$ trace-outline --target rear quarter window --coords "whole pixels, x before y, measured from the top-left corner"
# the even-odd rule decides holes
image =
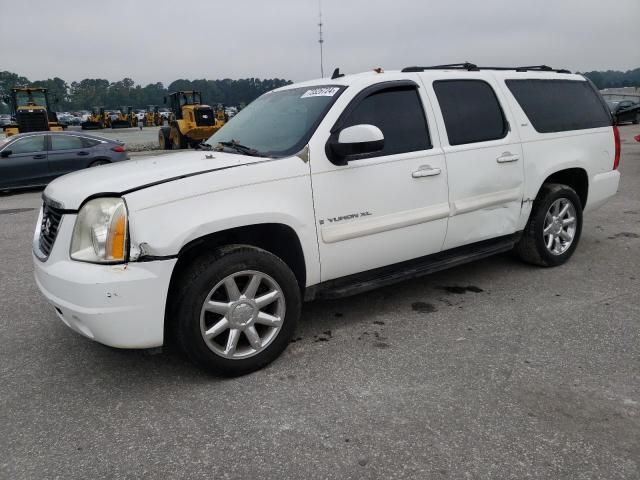
[[[84,137],[82,140],[85,147],[86,148],[88,148],[96,146],[100,144],[101,142],[94,139],[91,139]]]
[[[537,132],[542,133],[548,133],[587,129],[611,126],[612,122],[609,110],[591,85],[586,81],[572,80],[513,79],[505,81],[507,86]]]

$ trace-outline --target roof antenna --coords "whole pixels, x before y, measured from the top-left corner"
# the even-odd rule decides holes
[[[344,77],[344,74],[340,73],[339,68],[335,68],[331,77],[332,80],[335,79],[342,77]]]
[[[323,43],[324,43],[322,27],[323,27],[322,16],[321,4],[321,0],[318,0],[319,14],[319,24],[318,22],[319,30],[319,37],[318,42],[320,46],[320,61],[321,77],[324,78],[323,63]]]

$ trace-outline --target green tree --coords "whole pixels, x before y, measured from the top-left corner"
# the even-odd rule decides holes
[[[4,97],[8,95],[11,88],[18,86],[25,86],[29,85],[29,81],[26,77],[20,76],[12,72],[6,71],[0,71],[0,113],[8,113],[10,109],[8,104],[4,101]]]

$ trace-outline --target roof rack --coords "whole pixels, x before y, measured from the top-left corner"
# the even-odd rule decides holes
[[[431,66],[414,66],[406,67],[401,70],[403,72],[421,72],[427,70],[433,70],[454,69],[471,71],[490,70],[514,70],[517,72],[536,71],[540,71],[562,73],[572,73],[566,69],[554,69],[546,65],[511,67],[481,67],[469,62],[462,63]]]

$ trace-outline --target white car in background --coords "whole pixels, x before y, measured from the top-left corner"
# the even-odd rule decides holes
[[[577,248],[585,214],[599,207],[618,191],[620,142],[609,111],[598,91],[583,76],[541,67],[485,69],[465,64],[440,67],[409,67],[401,71],[344,75],[285,86],[255,100],[208,140],[202,149],[93,169],[64,176],[47,186],[33,245],[36,284],[64,323],[84,336],[118,348],[160,347],[171,337],[193,361],[216,374],[239,375],[261,368],[276,358],[289,344],[305,300],[346,296],[514,249],[527,262],[545,267],[562,266]]]

